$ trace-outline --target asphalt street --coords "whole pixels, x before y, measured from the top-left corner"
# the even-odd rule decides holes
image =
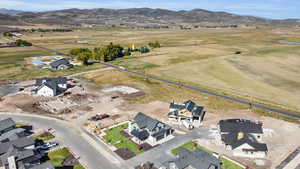
[[[65,146],[69,147],[76,155],[80,157],[80,161],[89,169],[119,169],[123,166],[120,162],[103,155],[103,153],[108,153],[106,152],[100,153],[98,148],[94,148],[99,144],[94,145],[88,142],[83,134],[77,128],[70,124],[59,120],[41,117],[37,116],[17,115],[12,114],[8,115],[0,114],[0,119],[11,117],[18,122],[23,122],[28,123],[33,125],[34,129],[44,129],[53,128],[55,131],[57,139]]]
[[[126,161],[131,167],[133,167],[139,164],[144,163],[148,161],[153,162],[155,162],[155,164],[160,165],[165,162],[173,159],[176,158],[172,155],[171,150],[177,147],[195,139],[202,138],[206,138],[208,139],[210,134],[209,129],[201,128],[197,129],[195,129],[191,132],[186,134],[175,134],[175,138],[156,147],[137,156],[133,158]]]

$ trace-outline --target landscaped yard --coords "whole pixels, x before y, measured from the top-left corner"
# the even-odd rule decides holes
[[[143,151],[144,150],[140,150],[136,144],[132,141],[122,135],[120,132],[121,131],[127,128],[128,128],[128,123],[124,124],[123,124],[110,129],[107,129],[105,132],[106,135],[102,138],[108,143],[112,145],[117,148],[126,148],[135,153],[136,154],[142,153]]]
[[[200,149],[209,153],[210,154],[214,153],[213,152],[206,148],[201,146],[196,143],[194,143],[191,141],[189,142],[184,144],[171,150],[172,154],[175,155],[176,155],[176,154],[181,148],[185,148],[189,150],[193,151],[197,149]],[[220,159],[222,163],[221,167],[224,169],[243,169],[243,168],[222,157]]]
[[[65,159],[71,155],[70,151],[66,148],[62,148],[64,149],[59,149],[52,151],[48,153],[49,161],[56,167],[62,167],[62,164]]]

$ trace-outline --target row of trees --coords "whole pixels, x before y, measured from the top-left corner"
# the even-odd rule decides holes
[[[101,48],[97,47],[92,50],[88,48],[80,48],[72,49],[70,52],[71,55],[76,56],[76,59],[80,61],[84,64],[88,64],[88,60],[92,59],[93,60],[101,61],[105,62],[112,61],[118,58],[126,56],[130,56],[132,52],[137,52],[146,53],[151,52],[149,48],[145,46],[143,46],[137,49],[128,48],[124,48],[118,44],[116,44],[110,43],[110,44]],[[153,48],[158,48],[162,46],[160,44],[157,40],[156,42],[152,42],[148,44],[149,46]]]
[[[129,49],[125,49],[119,45],[116,45],[112,43],[110,43],[110,44],[102,48],[97,47],[92,50],[91,50],[87,48],[80,48],[72,49],[70,52],[71,55],[76,56],[76,59],[80,61],[84,64],[88,64],[88,60],[93,59],[93,60],[102,61],[106,62],[114,60],[117,58],[119,58],[128,55],[128,56],[131,55],[131,51]]]

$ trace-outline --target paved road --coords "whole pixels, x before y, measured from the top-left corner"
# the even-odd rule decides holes
[[[8,115],[4,114],[0,114],[0,118],[4,118],[11,117],[17,121],[29,123],[33,125],[35,129],[46,129],[51,128],[55,129],[56,133],[57,140],[62,141],[64,145],[70,148],[76,155],[80,156],[80,161],[89,169],[118,169],[123,165],[118,161],[117,161],[112,157],[104,153],[109,153],[101,148],[100,142],[87,141],[87,136],[71,124],[69,123],[58,120],[45,117],[34,116],[22,115],[16,115],[12,114]]]
[[[116,69],[137,75],[146,78],[159,81],[173,85],[196,91],[202,93],[218,97],[235,102],[237,102],[243,104],[248,105],[251,107],[255,107],[264,110],[269,111],[283,115],[287,116],[291,118],[299,119],[300,121],[300,114],[283,110],[277,109],[271,107],[256,103],[250,102],[246,100],[225,95],[210,91],[202,88],[198,88],[173,81],[164,79],[150,75],[149,75],[131,70],[126,68],[124,68],[107,63],[104,63],[100,62],[100,64]],[[45,47],[34,45],[34,46],[48,51],[67,56],[71,56],[71,55],[51,49]]]
[[[183,135],[175,134],[176,137],[169,141],[139,155],[133,158],[126,161],[131,167],[137,166],[139,164],[144,163],[148,161],[153,162],[155,162],[155,164],[160,165],[165,162],[171,160],[175,158],[171,153],[171,150],[179,146],[195,139],[202,138],[208,138],[209,134],[210,134],[209,129],[201,128],[199,129],[195,129],[191,132]]]
[[[299,147],[294,151],[285,159],[274,169],[295,169],[290,167],[287,165],[297,165],[299,164],[300,166],[300,161],[298,161],[300,158],[300,147]],[[294,164],[291,164],[292,163]]]

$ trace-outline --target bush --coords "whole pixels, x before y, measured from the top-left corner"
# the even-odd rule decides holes
[[[236,51],[235,54],[241,54],[243,52],[239,51]]]
[[[161,46],[161,44],[157,41],[153,42],[150,42],[148,45],[153,48],[160,48]]]
[[[24,40],[18,39],[19,40],[16,40],[15,44],[17,44],[15,45],[19,47],[26,46],[32,46],[32,43],[29,42]]]

